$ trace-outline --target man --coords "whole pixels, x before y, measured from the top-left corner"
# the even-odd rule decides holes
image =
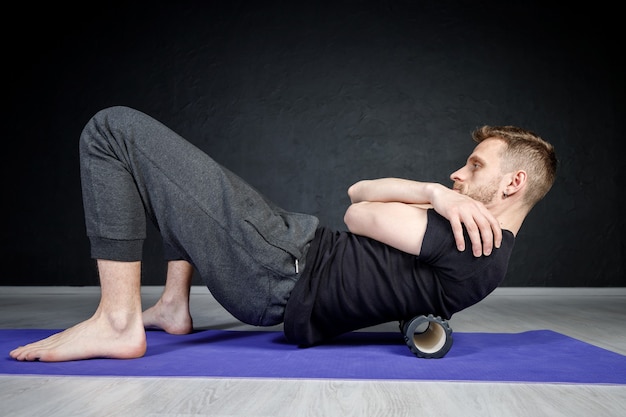
[[[191,333],[193,326],[189,310],[189,289],[195,268],[217,301],[240,321],[262,327],[283,323],[287,340],[304,347],[318,344],[347,331],[431,313],[447,318],[486,297],[504,279],[515,236],[528,212],[551,188],[557,168],[553,147],[531,132],[515,127],[483,127],[473,133],[478,144],[464,166],[452,174],[453,190],[442,185],[392,178],[360,181],[348,189],[351,202],[344,219],[349,231],[335,232],[319,226],[317,217],[282,210],[200,150],[149,116],[124,106],[101,110],[87,123],[80,140],[81,174],[86,226],[101,282],[101,301],[93,316],[69,329],[12,351],[10,355],[17,360],[64,361],[97,357],[136,358],[146,353],[145,327],[157,327],[174,334]],[[146,216],[154,222],[163,237],[168,268],[163,295],[153,307],[142,313],[140,295],[141,249],[145,236]]]

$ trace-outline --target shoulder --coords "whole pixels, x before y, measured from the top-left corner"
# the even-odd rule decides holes
[[[420,260],[429,263],[438,265],[448,269],[459,267],[467,266],[469,270],[489,265],[500,264],[506,267],[515,242],[515,237],[509,230],[503,230],[503,239],[501,247],[488,256],[474,257],[471,250],[459,251],[456,247],[456,245],[450,224],[447,219],[440,215],[434,210],[430,209],[427,214],[428,222],[422,245],[422,250],[420,256]],[[467,248],[471,247],[468,234],[464,232]]]

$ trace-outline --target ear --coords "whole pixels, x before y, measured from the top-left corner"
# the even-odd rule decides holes
[[[510,174],[509,183],[506,187],[505,190],[506,195],[510,196],[520,191],[526,186],[527,182],[527,173],[523,170],[519,170]]]

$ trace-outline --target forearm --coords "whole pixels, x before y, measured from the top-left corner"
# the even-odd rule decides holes
[[[364,201],[350,205],[345,214],[344,221],[350,232],[377,240],[398,249],[415,255],[419,255],[427,223],[426,210],[398,202],[368,202]]]
[[[348,190],[348,194],[352,203],[356,203],[365,201],[376,202],[399,202],[411,204],[425,204],[432,203],[438,194],[444,189],[449,190],[441,184],[422,182],[398,178],[382,178],[371,180],[362,180],[352,185]]]

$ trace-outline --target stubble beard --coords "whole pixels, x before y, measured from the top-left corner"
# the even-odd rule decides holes
[[[490,203],[495,199],[498,192],[498,181],[494,181],[490,183],[470,190],[469,191],[467,187],[463,186],[458,187],[460,193],[468,196],[475,200],[480,202],[486,205]]]

